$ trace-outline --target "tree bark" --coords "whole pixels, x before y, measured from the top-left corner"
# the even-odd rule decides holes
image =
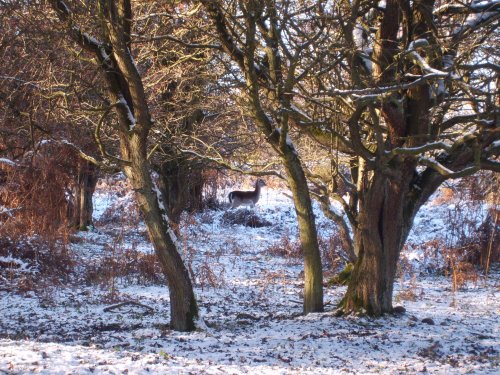
[[[169,226],[167,215],[161,208],[158,195],[150,175],[150,167],[145,155],[145,146],[139,136],[133,135],[127,145],[122,145],[126,150],[131,162],[131,166],[125,168],[125,172],[131,183],[133,188],[136,193],[139,206],[144,217],[148,232],[156,253],[164,271],[169,287],[171,310],[171,328],[180,331],[191,331],[195,329],[195,322],[198,317],[198,309],[189,274],[178,251],[179,247],[175,233]]]
[[[283,157],[285,166],[287,173],[289,186],[292,192],[299,230],[299,236],[304,255],[304,295],[303,310],[305,314],[313,312],[323,312],[322,265],[318,242],[314,215],[310,196],[306,178],[302,166],[298,157],[291,149]]]
[[[93,225],[92,215],[93,217],[93,204],[92,199],[98,179],[96,167],[91,163],[87,161],[80,161],[77,185],[76,193],[75,218],[74,216],[75,225],[78,229],[83,231],[88,230],[89,227]]]
[[[392,311],[393,286],[399,256],[413,222],[414,216],[424,201],[422,198],[438,187],[433,184],[423,193],[424,189],[416,188],[418,182],[414,180],[416,174],[417,159],[411,155],[407,157],[396,157],[387,164],[383,161],[372,170],[360,170],[357,187],[359,200],[358,204],[357,225],[354,229],[354,247],[358,256],[347,291],[340,305],[344,312],[361,312],[375,317]],[[395,95],[393,99],[383,103],[381,107],[381,114],[387,126],[389,139],[384,143],[388,150],[405,145],[413,147],[420,145],[427,140],[421,136],[428,131],[430,121],[428,111],[431,106],[428,84],[408,90],[406,106],[400,103],[399,96]],[[391,85],[397,79],[395,57],[398,51],[397,37],[402,17],[401,2],[394,0],[388,0],[379,31],[377,33],[373,56],[374,63],[373,78],[380,85]],[[433,0],[425,0],[415,4],[413,17],[414,23],[408,26],[412,32],[423,35],[431,32]],[[422,12],[430,12],[430,18],[425,16]]]
[[[168,216],[161,208],[158,194],[151,177],[151,168],[147,158],[148,135],[153,124],[142,79],[130,51],[130,35],[132,16],[130,0],[121,0],[117,1],[103,0],[99,2],[103,28],[98,34],[104,35],[105,43],[81,30],[74,22],[73,15],[64,2],[59,0],[53,0],[52,4],[60,19],[65,22],[70,35],[80,46],[93,53],[100,65],[108,85],[108,95],[116,110],[119,126],[117,131],[120,139],[120,149],[122,158],[119,162],[137,195],[137,199],[145,221],[153,246],[161,264],[169,285],[171,314],[171,328],[180,331],[189,331],[194,329],[199,314],[189,274],[178,251],[177,237],[170,227]]]
[[[364,172],[361,191],[359,198],[358,226],[354,231],[354,244],[358,259],[355,264],[350,282],[345,296],[341,303],[341,308],[346,312],[362,312],[376,317],[392,311],[392,305],[393,285],[396,273],[398,259],[412,224],[419,202],[415,201],[408,204],[415,162],[410,160],[406,160],[395,165],[394,169],[400,171],[397,175],[389,177],[380,172]]]
[[[177,226],[179,226],[181,214],[184,210],[193,210],[200,209],[202,205],[202,195],[203,181],[202,170],[193,166],[188,160],[184,160],[182,156],[178,158],[164,163],[160,169],[160,174],[159,187],[162,194],[169,219]]]

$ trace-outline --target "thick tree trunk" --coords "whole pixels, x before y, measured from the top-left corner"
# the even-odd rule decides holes
[[[410,174],[412,166],[401,166],[399,178],[395,179],[389,178],[378,172],[368,183],[360,197],[358,220],[358,226],[354,232],[354,244],[358,259],[355,264],[347,292],[340,306],[345,313],[359,312],[374,316],[378,316],[392,311],[392,305],[393,285],[399,256],[413,221],[413,211],[406,211],[408,190],[411,179]]]
[[[189,274],[178,251],[179,247],[176,241],[176,235],[169,226],[166,213],[161,210],[158,196],[156,192],[151,178],[149,164],[144,156],[143,145],[139,137],[132,135],[127,152],[131,161],[131,166],[125,168],[125,172],[137,194],[138,203],[144,218],[153,246],[161,264],[169,286],[171,313],[171,328],[180,331],[190,331],[195,329],[195,323],[198,317],[198,309]]]
[[[294,204],[297,216],[300,240],[304,255],[304,301],[303,305],[304,313],[319,312],[323,312],[323,288],[322,265],[318,242],[314,215],[306,178],[297,155],[290,151],[284,158],[288,179],[288,183],[293,194]]]

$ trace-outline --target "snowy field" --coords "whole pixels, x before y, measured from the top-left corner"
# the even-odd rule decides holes
[[[196,279],[196,293],[206,328],[187,334],[169,330],[169,304],[167,288],[157,283],[142,284],[124,277],[97,283],[68,280],[21,294],[0,288],[0,373],[11,374],[346,374],[408,374],[500,374],[500,313],[499,269],[494,270],[487,279],[482,277],[469,283],[458,291],[453,291],[450,277],[418,274],[398,278],[395,285],[395,305],[402,305],[407,311],[403,314],[375,319],[334,316],[335,307],[345,292],[345,287],[325,287],[325,313],[302,316],[301,291],[303,286],[301,259],[275,256],[268,248],[288,236],[292,241],[296,238],[295,216],[291,200],[277,191],[265,189],[256,213],[273,224],[269,227],[253,228],[226,224],[223,220],[224,211],[209,211],[187,218],[183,227],[183,255]],[[128,230],[118,221],[98,225],[95,231],[76,235],[71,244],[71,254],[81,268],[111,254],[118,256],[129,250],[151,253],[143,225]],[[416,219],[416,227],[409,240],[413,244],[440,237],[450,203],[438,206],[431,202]],[[126,202],[131,196],[97,191],[95,217],[100,220],[108,207],[115,206],[127,216]],[[328,238],[330,225],[317,209],[320,237]],[[417,268],[426,261],[417,252],[404,254]],[[433,237],[422,233],[431,227]]]

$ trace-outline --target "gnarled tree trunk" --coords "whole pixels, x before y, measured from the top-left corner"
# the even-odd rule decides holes
[[[406,214],[406,198],[409,188],[409,183],[408,174],[412,171],[411,167],[407,167],[398,178],[390,178],[381,174],[373,176],[372,181],[364,181],[367,185],[360,195],[358,221],[358,226],[354,231],[354,245],[358,258],[355,264],[347,292],[341,304],[344,311],[353,312],[361,312],[376,316],[392,311],[392,305],[393,285],[399,256],[413,221],[413,215]]]
[[[83,48],[94,54],[107,81],[109,99],[114,105],[118,119],[117,133],[120,139],[121,159],[115,158],[129,179],[137,197],[155,251],[161,264],[169,285],[171,314],[171,329],[186,331],[193,330],[198,316],[198,310],[190,278],[180,255],[175,233],[172,231],[166,212],[162,211],[158,194],[151,177],[151,168],[147,157],[148,137],[153,123],[151,117],[142,79],[131,55],[131,31],[133,18],[130,0],[111,1],[107,0],[99,0],[101,23],[102,29],[95,34],[104,36],[104,42],[82,31],[74,21],[73,14],[63,1],[53,0],[53,6],[60,19],[65,22],[70,36]]]

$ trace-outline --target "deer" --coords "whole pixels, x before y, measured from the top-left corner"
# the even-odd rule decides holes
[[[263,179],[258,179],[255,183],[255,190],[251,191],[234,191],[230,192],[228,196],[230,204],[231,204],[230,208],[235,208],[242,205],[249,206],[253,208],[258,201],[260,197],[261,187],[266,186],[266,184]]]

